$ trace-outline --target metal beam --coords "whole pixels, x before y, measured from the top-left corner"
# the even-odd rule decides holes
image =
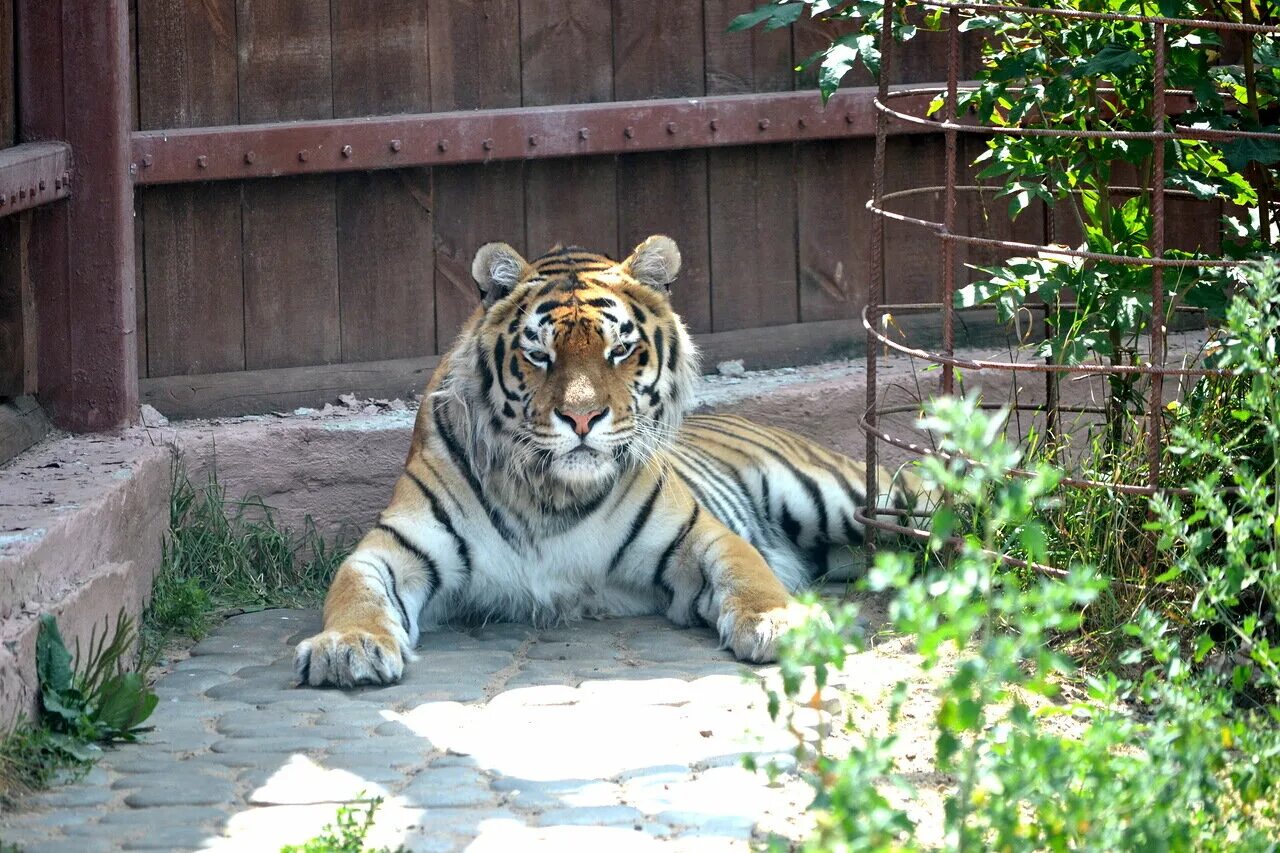
[[[70,196],[70,176],[71,148],[63,142],[19,144],[0,151],[0,216],[7,216]]]
[[[487,110],[136,132],[132,135],[132,173],[137,184],[161,184],[515,160],[865,137],[875,134],[875,87],[840,90],[824,107],[816,91],[785,92]],[[931,133],[931,128],[895,123],[894,133]]]

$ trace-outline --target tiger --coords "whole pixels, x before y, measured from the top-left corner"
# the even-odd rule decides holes
[[[776,661],[780,636],[819,609],[800,605],[794,593],[842,570],[830,559],[863,541],[864,529],[853,513],[865,500],[865,466],[793,433],[726,414],[692,413],[700,354],[670,298],[682,261],[674,239],[654,234],[620,262],[575,246],[558,246],[529,263],[507,243],[489,243],[477,250],[471,269],[482,299],[433,373],[418,410],[406,462],[386,510],[340,565],[323,605],[323,631],[297,644],[294,664],[298,685],[351,687],[400,681],[422,633],[454,622],[503,621],[543,625],[578,619],[663,614],[676,626],[710,626],[737,659],[755,664]],[[918,481],[878,469],[881,506],[914,507]]]

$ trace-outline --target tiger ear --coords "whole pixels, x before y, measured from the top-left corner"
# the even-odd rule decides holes
[[[621,265],[624,271],[639,282],[664,292],[669,291],[669,286],[677,277],[681,264],[681,255],[675,240],[663,235],[653,235],[644,240]]]
[[[479,287],[486,307],[490,306],[508,295],[524,276],[528,269],[528,264],[519,253],[508,244],[501,242],[492,242],[482,246],[477,252],[472,263],[472,274]]]

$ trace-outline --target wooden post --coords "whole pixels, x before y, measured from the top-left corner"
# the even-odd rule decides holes
[[[16,0],[19,92],[19,136],[23,141],[62,140],[73,150],[70,199],[35,211],[32,216],[30,269],[38,307],[39,398],[57,425],[75,431],[102,431],[125,425],[136,419],[138,409],[132,185],[129,171],[131,118],[127,0]]]

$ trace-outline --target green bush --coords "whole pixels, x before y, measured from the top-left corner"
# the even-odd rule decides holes
[[[1153,607],[1141,607],[1124,626],[1118,671],[1081,672],[1064,651],[1107,583],[1087,568],[1075,567],[1060,581],[1029,577],[1004,565],[997,556],[1013,543],[1033,557],[1048,547],[1040,517],[1049,509],[1059,474],[1045,464],[1031,464],[1029,479],[1006,475],[1022,458],[1005,437],[1001,420],[987,418],[973,399],[933,401],[925,421],[952,459],[926,458],[921,473],[947,495],[947,507],[935,519],[933,549],[957,535],[944,565],[919,567],[905,554],[880,553],[864,585],[893,595],[890,614],[895,629],[914,638],[925,668],[938,673],[938,709],[933,719],[937,768],[955,781],[944,800],[945,850],[1274,850],[1280,831],[1280,708],[1274,702],[1280,674],[1280,627],[1275,606],[1280,578],[1280,471],[1275,462],[1280,445],[1280,269],[1270,263],[1252,269],[1252,292],[1231,304],[1221,363],[1248,385],[1233,416],[1253,436],[1254,452],[1241,459],[1189,420],[1174,431],[1176,446],[1189,457],[1205,456],[1209,472],[1195,483],[1190,501],[1155,499],[1153,528],[1176,567],[1154,582],[1193,578],[1195,633]],[[906,695],[905,683],[893,693],[888,734],[860,726],[861,715],[849,715],[855,747],[845,755],[800,745],[796,756],[815,788],[816,833],[805,844],[809,850],[924,850],[906,804],[919,803],[919,792],[894,763],[894,726]],[[857,646],[846,638],[854,613],[846,606],[829,625],[813,623],[783,639],[781,694],[770,696],[775,716],[803,705],[803,675],[813,668],[821,685]],[[1059,688],[1069,681],[1082,690],[1079,701],[1065,701]],[[1238,486],[1239,495],[1223,495],[1224,481]],[[1052,717],[1069,717],[1069,725],[1047,726]]]

